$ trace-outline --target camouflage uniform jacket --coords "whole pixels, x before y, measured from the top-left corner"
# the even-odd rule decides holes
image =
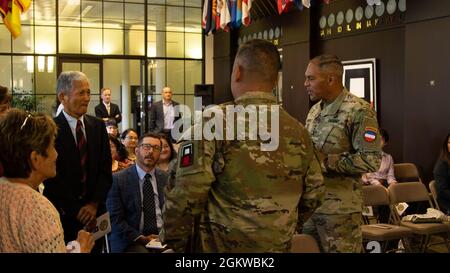
[[[165,210],[163,214],[164,226],[161,235],[162,240],[177,252],[186,250],[186,244],[193,228],[193,218],[199,219],[195,228],[194,251],[199,252],[285,252],[289,250],[291,238],[296,229],[299,213],[312,211],[320,205],[325,191],[320,165],[313,151],[313,145],[305,128],[284,110],[279,108],[279,147],[274,151],[260,151],[261,140],[219,140],[184,141],[180,146],[176,173],[172,189],[168,188],[166,194]],[[275,105],[276,101],[274,95],[264,92],[248,92],[234,102],[241,105],[269,105]],[[185,156],[193,156],[192,165],[182,167],[182,162],[190,162]],[[218,106],[224,111],[227,104]],[[270,121],[267,130],[272,130]],[[226,127],[224,118],[224,132]]]
[[[317,213],[330,214],[344,214],[362,211],[361,183],[360,178],[362,174],[378,170],[381,162],[381,149],[376,114],[367,102],[355,96],[344,89],[342,93],[330,104],[322,108],[322,100],[310,109],[306,122],[306,127],[310,134],[315,147],[318,151],[329,156],[325,162],[324,180],[326,188],[325,200],[321,207],[316,210]]]

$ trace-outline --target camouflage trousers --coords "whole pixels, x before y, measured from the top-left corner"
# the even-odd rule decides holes
[[[319,243],[322,252],[329,253],[362,253],[362,232],[361,228],[362,222],[361,212],[348,214],[338,215],[318,214],[314,213],[303,226],[303,233],[313,236]]]

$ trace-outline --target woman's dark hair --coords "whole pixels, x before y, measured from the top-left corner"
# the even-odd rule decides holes
[[[176,158],[177,155],[173,146],[173,144],[170,137],[166,134],[159,134],[160,139],[162,139],[166,140],[170,148],[171,154],[169,158],[169,163],[172,159]]]
[[[450,167],[450,153],[448,148],[448,144],[450,136],[450,132],[446,137],[443,143],[441,153],[441,159],[448,162],[448,163]]]
[[[134,132],[139,138],[139,135],[135,129],[129,128],[127,129],[121,133],[120,138],[120,139],[124,140],[130,131]]]
[[[32,171],[32,167],[30,159],[30,155],[34,151],[45,157],[48,156],[47,151],[55,138],[57,131],[56,125],[50,117],[41,113],[36,113],[32,114],[19,109],[11,109],[7,114],[0,119],[0,162],[3,166],[4,172],[4,176],[10,178],[28,178]]]
[[[389,135],[387,131],[388,130],[382,129],[380,129],[380,133],[382,137],[384,140],[385,144],[387,144],[389,140]]]
[[[0,105],[4,105],[2,104],[8,105],[10,106],[12,101],[12,97],[10,93],[9,95],[8,88],[1,86],[0,87]]]
[[[125,147],[118,139],[118,138],[110,134],[108,134],[109,139],[116,147],[117,153],[119,158],[117,160],[123,162],[128,156],[128,152]]]

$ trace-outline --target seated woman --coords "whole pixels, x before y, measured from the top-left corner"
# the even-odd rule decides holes
[[[128,153],[126,149],[125,148],[114,135],[108,133],[110,146],[112,161],[112,172],[114,173],[126,168],[132,164],[132,162],[127,159]]]
[[[450,132],[446,137],[442,146],[441,154],[439,159],[436,163],[434,169],[434,178],[436,182],[437,199],[440,209],[445,213],[449,215],[450,213]]]
[[[393,183],[397,183],[396,179],[394,175],[394,162],[392,156],[382,151],[382,159],[380,167],[378,171],[376,172],[363,174],[362,177],[363,184],[368,185],[382,185],[387,186]],[[386,146],[389,140],[389,136],[387,131],[383,129],[380,129],[381,139],[381,144],[383,149]]]
[[[124,145],[128,153],[128,160],[132,161],[134,163],[136,159],[135,150],[139,138],[137,133],[134,129],[130,128],[124,131],[120,136],[122,144]]]
[[[169,164],[171,160],[177,157],[177,156],[171,141],[167,134],[160,134],[160,136],[162,144],[162,149],[156,167],[163,171],[168,172],[169,168]]]
[[[54,142],[57,131],[57,127],[51,118],[43,114],[32,115],[19,109],[13,109],[0,119],[0,160],[4,169],[4,176],[0,178],[0,252],[31,253],[54,252],[66,252],[66,247],[64,241],[64,234],[59,214],[53,204],[36,189],[45,179],[56,176],[56,160],[58,155],[54,146]],[[84,231],[79,231],[77,240],[80,252],[89,253],[94,245],[93,235]]]

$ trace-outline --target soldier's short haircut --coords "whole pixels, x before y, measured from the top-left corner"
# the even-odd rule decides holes
[[[315,57],[310,61],[318,65],[321,71],[324,71],[329,73],[333,73],[341,77],[342,77],[343,73],[343,66],[341,60],[336,56],[334,55],[324,54]]]
[[[263,40],[259,39],[255,39],[245,43],[241,45],[236,55],[236,60],[238,60],[245,70],[254,75],[258,77],[258,80],[271,83],[276,81],[281,65],[280,56],[277,49],[275,45],[270,42]]]
[[[62,72],[59,76],[57,82],[57,95],[61,94],[59,93],[64,93],[65,95],[69,95],[72,90],[74,81],[84,81],[84,80],[88,81],[88,79],[86,75],[82,72],[78,71],[65,71],[67,72]]]

